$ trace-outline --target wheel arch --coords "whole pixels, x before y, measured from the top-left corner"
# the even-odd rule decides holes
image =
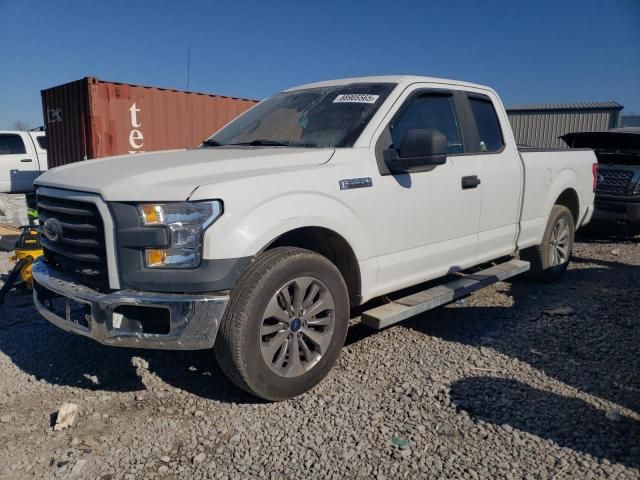
[[[277,247],[299,247],[315,252],[326,257],[337,267],[344,279],[348,289],[350,305],[355,306],[361,304],[361,291],[362,287],[361,274],[357,258],[352,247],[344,237],[335,231],[325,227],[313,226],[307,226],[293,229],[283,233],[267,244],[261,251],[267,251]]]
[[[572,215],[574,223],[575,228],[577,228],[579,223],[580,211],[579,196],[575,189],[571,188],[567,188],[561,192],[561,194],[555,199],[554,205],[560,205],[564,206],[569,209]]]

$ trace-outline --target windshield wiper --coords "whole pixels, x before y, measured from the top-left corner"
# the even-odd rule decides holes
[[[214,140],[210,139],[207,139],[202,141],[202,145],[205,146],[216,147],[221,146],[223,145]]]
[[[250,146],[290,146],[291,142],[271,140],[265,139],[258,139],[248,142],[243,142],[227,144],[227,145]]]
[[[264,139],[258,139],[248,142],[243,142],[227,144],[225,145],[246,146],[270,146],[293,147],[317,147],[317,145],[313,143],[292,141],[283,141]]]

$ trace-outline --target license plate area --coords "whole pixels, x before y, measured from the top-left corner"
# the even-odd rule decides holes
[[[58,294],[44,287],[39,284],[35,283],[35,287],[37,291],[38,299],[48,310],[57,316],[88,330],[91,326],[91,305],[76,301],[72,299]]]

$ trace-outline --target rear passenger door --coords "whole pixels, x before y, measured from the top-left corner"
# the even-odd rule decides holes
[[[26,144],[21,134],[10,132],[0,133],[0,192],[21,192],[33,190],[33,181],[39,175],[35,153],[30,145]]]
[[[469,160],[479,167],[479,177],[482,183],[481,208],[478,232],[478,261],[491,260],[511,253],[515,250],[523,180],[523,167],[514,143],[506,141],[509,125],[503,108],[496,108],[497,100],[486,94],[466,92],[467,113],[470,120]]]
[[[47,153],[48,145],[48,140],[46,136],[43,132],[37,132],[30,135],[36,150],[38,170],[42,173],[48,169],[48,157]]]

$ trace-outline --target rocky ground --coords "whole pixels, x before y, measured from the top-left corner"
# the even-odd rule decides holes
[[[327,379],[313,391],[291,401],[270,404],[258,401],[239,391],[223,377],[210,352],[155,352],[107,348],[52,327],[35,314],[28,293],[12,293],[0,311],[0,478],[337,478],[495,478],[560,479],[640,478],[640,237],[629,239],[596,232],[577,243],[572,265],[560,284],[539,285],[520,280],[487,288],[460,302],[431,312],[378,333],[353,323],[343,355]],[[76,425],[60,431],[53,431],[58,408],[66,401],[79,405]],[[9,270],[6,254],[0,260],[0,274]]]
[[[26,199],[24,194],[12,194],[0,193],[0,223],[16,226],[26,225],[28,221],[26,210]]]

